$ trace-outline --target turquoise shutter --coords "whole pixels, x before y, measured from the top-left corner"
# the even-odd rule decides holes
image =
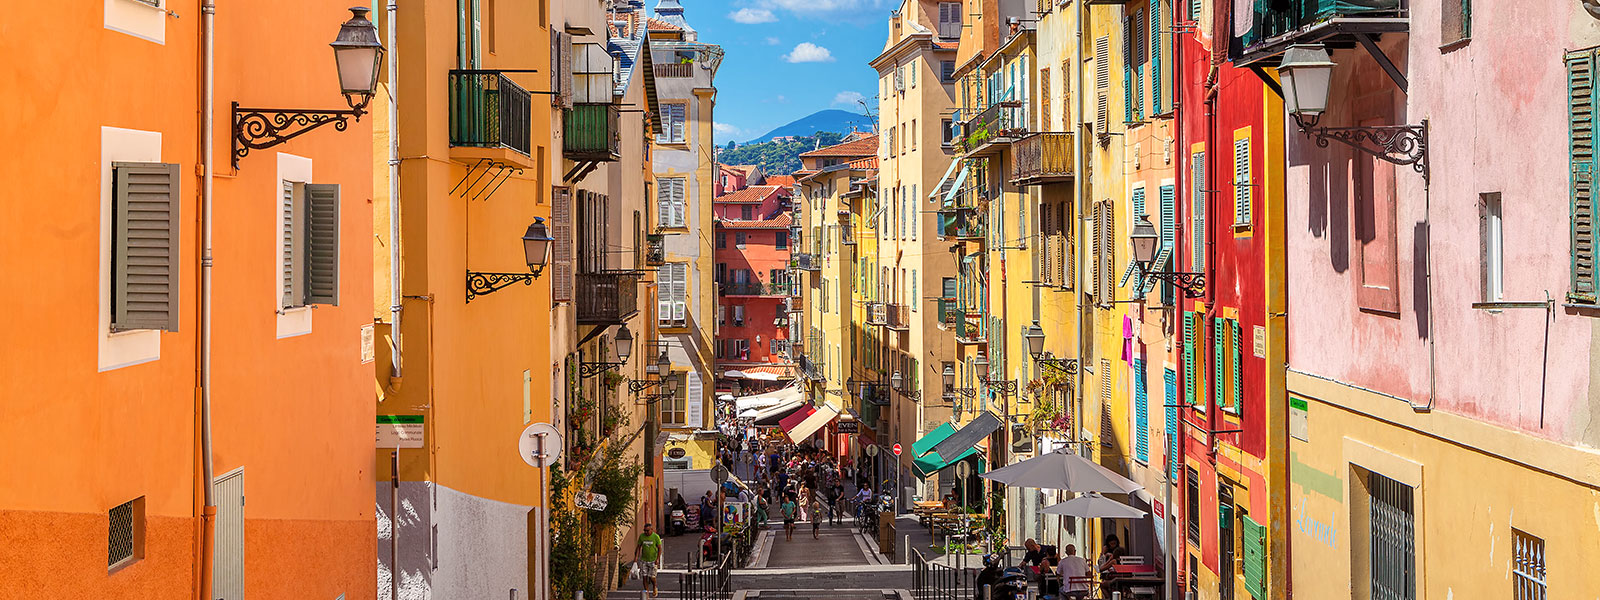
[[[1125,112],[1124,119],[1125,123],[1130,123],[1134,121],[1133,61],[1133,38],[1134,32],[1132,16],[1124,16],[1122,28],[1124,76],[1123,84],[1125,100],[1124,105]]]
[[[1175,187],[1170,185],[1164,185],[1159,188],[1160,206],[1160,234],[1161,254],[1168,257],[1174,267],[1181,262],[1173,251],[1175,240],[1176,225],[1175,204]],[[1164,305],[1173,305],[1176,299],[1174,286],[1169,282],[1162,282],[1162,301]],[[1163,270],[1177,271],[1177,268],[1169,269],[1161,260],[1153,268],[1158,271]]]
[[[1163,74],[1161,70],[1162,41],[1161,15],[1160,0],[1151,0],[1149,12],[1150,30],[1150,87],[1151,93],[1152,115],[1164,113],[1164,107],[1162,101],[1162,82]]]
[[[1239,320],[1231,320],[1232,336],[1231,352],[1232,364],[1232,391],[1231,404],[1235,410],[1242,411],[1242,391],[1243,383],[1242,360],[1242,328]]]
[[[1219,407],[1225,406],[1224,401],[1226,397],[1224,393],[1224,373],[1223,360],[1224,350],[1222,342],[1225,323],[1221,317],[1214,317],[1211,324],[1210,338],[1212,346],[1212,402]]]
[[[1133,209],[1133,215],[1136,220],[1138,216],[1147,215],[1145,200],[1146,196],[1144,187],[1140,187],[1133,190],[1131,198]]]
[[[1185,387],[1184,400],[1189,404],[1196,404],[1195,334],[1196,324],[1196,314],[1192,312],[1185,312],[1183,323],[1183,362]]]
[[[1596,169],[1596,156],[1594,150],[1594,136],[1596,95],[1594,82],[1596,53],[1592,50],[1567,54],[1570,141],[1569,150],[1570,167],[1571,279],[1568,297],[1570,301],[1592,305],[1597,302],[1595,255],[1597,244],[1595,221],[1597,213],[1593,188]]]
[[[1133,374],[1135,378],[1135,402],[1136,458],[1140,463],[1149,464],[1149,431],[1148,408],[1148,394],[1144,358],[1135,358],[1133,365]]]
[[[1242,522],[1243,570],[1246,590],[1256,599],[1266,599],[1264,584],[1266,555],[1265,540],[1265,527],[1252,519],[1246,514],[1241,517]]]
[[[1174,481],[1178,479],[1178,467],[1181,462],[1178,450],[1178,439],[1179,429],[1182,425],[1179,421],[1177,390],[1177,373],[1171,368],[1164,368],[1165,394],[1164,398],[1165,410],[1166,443],[1167,448],[1166,463],[1169,473],[1169,480]]]

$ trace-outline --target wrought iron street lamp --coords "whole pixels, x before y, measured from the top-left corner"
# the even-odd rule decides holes
[[[1027,344],[1029,353],[1036,363],[1043,367],[1053,367],[1069,375],[1074,375],[1078,372],[1079,366],[1078,359],[1072,358],[1059,358],[1045,357],[1043,349],[1045,337],[1038,321],[1034,321],[1031,325],[1027,327],[1022,335]]]
[[[647,364],[645,368],[646,374],[660,376],[670,373],[671,361],[667,351],[663,349],[658,357],[656,361]]]
[[[1130,240],[1134,257],[1141,275],[1167,282],[1183,290],[1188,298],[1199,298],[1205,293],[1205,273],[1177,271],[1160,271],[1152,270],[1152,263],[1156,257],[1159,240],[1159,234],[1150,221],[1148,215],[1140,215],[1130,234]]]
[[[540,276],[549,259],[550,245],[554,240],[548,234],[548,230],[542,217],[535,217],[534,223],[529,226],[521,238],[527,263],[530,273],[475,272],[467,271],[467,302],[471,302],[476,296],[488,294],[516,283],[531,285],[532,281]]]
[[[358,6],[350,8],[352,17],[342,25],[336,39],[332,43],[341,92],[345,97],[350,110],[318,110],[243,108],[236,102],[232,103],[233,134],[232,165],[237,170],[239,161],[251,151],[274,147],[331,122],[337,130],[345,131],[351,119],[359,120],[376,91],[380,65],[385,49],[379,41],[376,25],[367,17],[370,8]]]
[[[616,336],[618,361],[614,362],[599,361],[595,362],[584,362],[580,364],[580,377],[589,378],[611,370],[619,368],[625,364],[630,356],[633,342],[633,335],[626,325],[622,325]]]
[[[945,391],[944,395],[946,400],[953,400],[957,393],[968,398],[972,398],[976,396],[976,391],[971,388],[955,388],[955,372],[952,366],[946,365],[941,374],[943,381]]]
[[[631,381],[629,385],[630,391],[639,397],[646,398],[646,403],[653,403],[665,398],[675,397],[681,383],[678,378],[671,376],[652,381]],[[659,392],[651,394],[639,394],[643,391],[650,388],[659,388]]]
[[[1016,381],[1008,379],[1002,380],[989,379],[991,365],[984,352],[980,351],[973,362],[979,380],[1003,396],[1008,396],[1016,393]]]
[[[1286,50],[1278,69],[1282,84],[1285,108],[1294,117],[1301,132],[1314,140],[1318,147],[1325,148],[1335,141],[1396,165],[1409,165],[1427,181],[1430,173],[1427,159],[1428,143],[1428,120],[1416,125],[1333,127],[1317,127],[1327,107],[1333,70],[1337,66],[1323,44],[1296,44]]]

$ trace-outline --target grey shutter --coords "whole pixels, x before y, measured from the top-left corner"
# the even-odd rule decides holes
[[[1569,212],[1571,248],[1569,302],[1592,304],[1598,299],[1595,267],[1597,241],[1595,184],[1596,156],[1594,149],[1596,89],[1595,84],[1595,54],[1592,49],[1568,54],[1566,58],[1567,70],[1569,117]]]
[[[572,90],[573,86],[572,55],[572,36],[562,31],[555,31],[551,37],[552,43],[551,57],[553,62],[551,70],[553,94],[551,96],[553,104],[566,109],[572,108],[573,104]]]
[[[552,193],[553,199],[552,218],[553,244],[553,279],[551,285],[552,301],[557,303],[572,302],[574,293],[574,252],[571,190],[567,188],[554,188]]]
[[[282,295],[280,299],[280,308],[298,307],[303,305],[304,294],[302,286],[303,280],[301,265],[303,264],[302,250],[303,233],[300,226],[303,216],[298,199],[303,197],[303,184],[289,181],[283,181],[283,193],[280,209],[282,219],[279,237],[279,242],[281,251],[280,278],[282,285]]]
[[[112,288],[112,331],[147,329],[178,331],[179,303],[179,165],[174,163],[135,163],[113,162],[113,207],[111,284]]]
[[[303,199],[304,213],[303,230],[305,243],[303,253],[305,304],[319,304],[337,306],[339,299],[340,217],[340,186],[336,184],[305,184]]]
[[[1235,226],[1250,226],[1252,222],[1252,207],[1250,151],[1250,141],[1248,137],[1236,139],[1234,143],[1235,159],[1235,191],[1236,195]]]

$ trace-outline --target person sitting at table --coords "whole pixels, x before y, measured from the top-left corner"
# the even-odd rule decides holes
[[[1062,581],[1066,582],[1066,592],[1062,595],[1067,598],[1085,598],[1090,590],[1087,580],[1090,576],[1090,571],[1088,563],[1083,557],[1077,555],[1076,545],[1068,544],[1065,548],[1065,556],[1060,558],[1056,571]]]
[[[1043,566],[1047,557],[1056,553],[1056,547],[1049,545],[1041,545],[1035,540],[1031,538],[1024,541],[1024,546],[1027,552],[1019,564],[1024,565]]]
[[[1120,575],[1113,569],[1126,554],[1126,550],[1120,546],[1120,539],[1114,534],[1105,536],[1102,552],[1097,562],[1096,568],[1101,575],[1101,586],[1103,595],[1109,598],[1114,585],[1113,580]]]

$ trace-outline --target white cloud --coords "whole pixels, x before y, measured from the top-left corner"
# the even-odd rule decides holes
[[[793,13],[804,15],[851,13],[867,14],[878,10],[884,3],[880,0],[766,0],[765,4],[783,9]]]
[[[807,42],[799,44],[788,54],[784,58],[788,63],[832,62],[835,60],[827,48]]]
[[[861,93],[847,90],[837,93],[833,100],[832,104],[835,105],[857,106],[859,102],[863,101],[865,98]]]
[[[736,22],[743,24],[757,24],[775,22],[777,19],[770,10],[762,8],[743,8],[728,14],[728,18]]]
[[[766,37],[765,42],[769,45],[775,46],[780,44],[780,39],[776,37]]]
[[[715,133],[720,135],[733,136],[739,135],[742,131],[740,128],[731,124],[719,122],[714,122],[713,127]]]

